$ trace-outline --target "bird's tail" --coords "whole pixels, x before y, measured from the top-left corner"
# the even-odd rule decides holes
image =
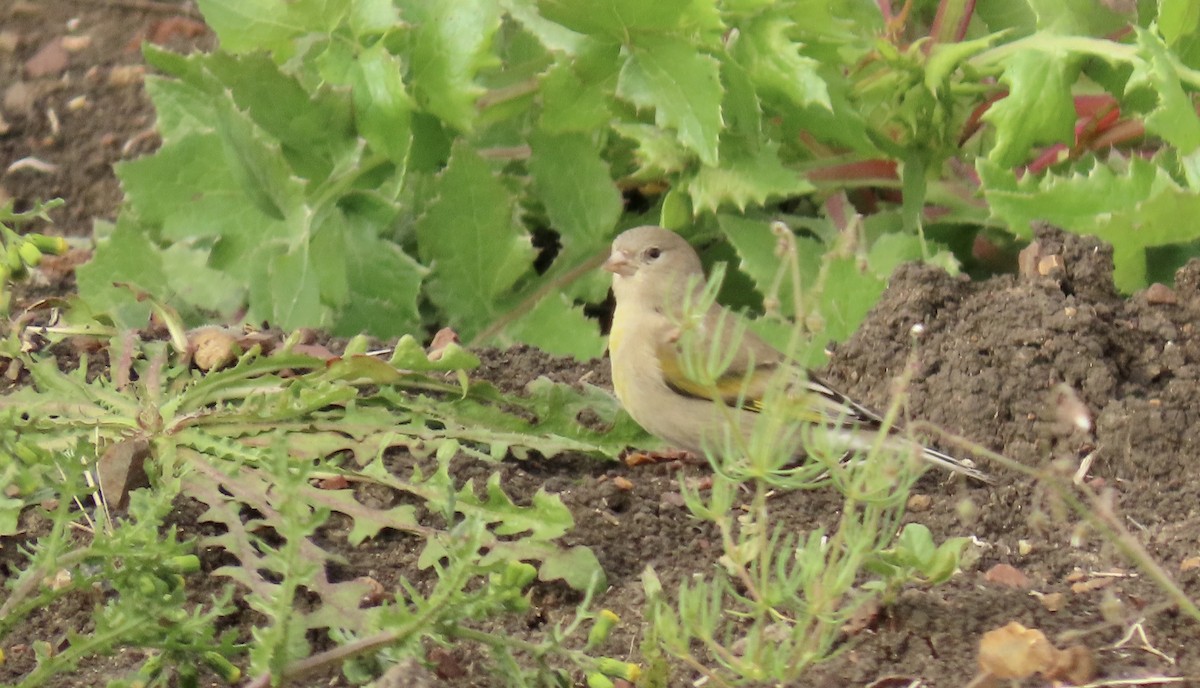
[[[972,462],[955,458],[949,455],[925,446],[921,446],[921,458],[929,463],[952,471],[990,485],[996,484],[995,478],[975,467]]]

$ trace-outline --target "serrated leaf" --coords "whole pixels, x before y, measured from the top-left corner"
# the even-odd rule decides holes
[[[1001,79],[1009,88],[1009,94],[990,108],[982,118],[996,128],[996,141],[987,158],[1001,167],[1011,167],[1028,159],[1035,144],[1073,143],[1076,114],[1070,88],[1079,73],[1078,58],[1066,55],[1049,55],[1036,50],[1023,50],[1013,54],[1008,61]]]
[[[744,211],[747,205],[764,205],[768,198],[793,196],[808,193],[816,189],[799,172],[789,169],[782,164],[778,156],[778,144],[764,142],[755,150],[747,150],[747,146],[724,146],[720,167],[703,166],[688,183],[687,189],[692,199],[693,207],[699,210],[717,211],[723,204],[731,204]]]
[[[357,546],[366,540],[374,537],[385,528],[391,528],[403,532],[417,531],[419,525],[415,507],[409,503],[385,509],[372,508],[359,502],[356,498],[353,490],[327,490],[309,486],[300,491],[306,503],[315,506],[323,506],[329,510],[341,513],[349,517],[353,524],[347,534],[347,541],[353,546]]]
[[[1186,155],[1200,147],[1200,121],[1190,96],[1185,92],[1180,77],[1180,71],[1187,70],[1168,49],[1159,38],[1149,31],[1137,29],[1139,53],[1145,60],[1134,61],[1134,69],[1127,83],[1126,93],[1134,92],[1139,87],[1148,86],[1157,97],[1157,106],[1145,118],[1147,132],[1159,135]]]
[[[760,90],[770,92],[799,107],[814,105],[833,110],[825,80],[819,75],[820,62],[800,54],[800,44],[788,35],[799,30],[796,22],[786,16],[770,13],[765,13],[758,18],[740,27],[741,34],[733,49],[734,58],[744,67]]]
[[[673,133],[648,124],[618,122],[611,126],[620,135],[633,141],[637,144],[635,156],[640,167],[639,174],[648,177],[654,177],[684,170],[695,160],[690,152],[682,146]]]
[[[480,69],[495,64],[495,59],[488,51],[493,37],[500,26],[501,13],[497,0],[457,0],[453,2],[429,2],[425,0],[406,0],[400,3],[404,19],[413,25],[409,57],[412,82],[418,105],[461,131],[470,131],[477,116],[475,102],[485,91],[475,80]]]
[[[620,194],[610,175],[609,169],[592,140],[583,134],[565,134],[555,135],[536,132],[529,141],[532,152],[529,165],[538,197],[545,207],[554,229],[560,233],[566,254],[575,255],[592,252],[605,243],[623,210]]]
[[[779,243],[772,232],[768,222],[719,213],[717,218],[719,227],[725,237],[734,248],[739,259],[738,268],[750,278],[759,292],[765,296],[777,291],[780,313],[790,316],[796,311],[791,284],[780,271],[784,264],[782,258],[775,253]],[[819,241],[806,237],[797,237],[798,253],[801,264],[801,290],[812,287],[825,247]]]
[[[501,0],[501,4],[509,15],[534,36],[548,49],[574,55],[580,50],[580,45],[587,40],[586,36],[571,30],[542,16],[538,11],[536,0]]]
[[[696,153],[705,164],[715,166],[718,161],[718,138],[722,125],[720,105],[724,93],[720,83],[718,62],[712,56],[699,52],[695,46],[683,40],[665,37],[654,44],[632,50],[618,78],[617,95],[639,107],[654,108],[657,126],[674,128],[678,133],[680,142]]]
[[[293,74],[285,74],[278,65],[263,54],[235,56],[220,52],[207,55],[188,56],[187,60],[216,79],[224,89],[228,89],[239,109],[247,113],[259,127],[277,140],[287,159],[297,170],[299,175],[309,179],[324,180],[337,161],[352,152],[358,140],[354,130],[350,102],[327,86],[308,91]],[[190,105],[189,113],[194,117],[205,117],[205,124],[211,124],[214,117],[203,114],[212,107],[213,97],[207,94],[202,109],[197,109],[195,104]],[[161,115],[163,109],[156,99]]]

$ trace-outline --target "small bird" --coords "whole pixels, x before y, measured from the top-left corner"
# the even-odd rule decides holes
[[[658,226],[642,226],[625,231],[615,239],[604,269],[612,272],[616,304],[609,339],[613,383],[617,397],[630,416],[647,431],[674,446],[697,454],[721,444],[731,411],[747,441],[762,408],[763,396],[772,385],[787,384],[786,403],[797,405],[790,411],[798,420],[825,425],[850,449],[865,450],[872,447],[883,422],[883,417],[832,388],[814,373],[805,371],[751,331],[744,331],[739,339],[732,314],[716,303],[695,324],[695,341],[706,353],[714,343],[729,362],[713,383],[703,384],[687,376],[680,345],[685,303],[696,298],[705,285],[702,264],[695,250],[678,234]],[[927,462],[987,483],[995,482],[989,475],[964,462],[904,437],[893,428],[888,443],[899,449],[918,451]],[[719,396],[730,409],[721,409],[714,401]]]

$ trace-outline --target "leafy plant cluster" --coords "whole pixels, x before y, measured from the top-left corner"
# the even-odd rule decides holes
[[[453,326],[469,341],[525,341],[556,353],[596,356],[603,346],[584,310],[604,298],[605,282],[593,269],[617,229],[656,222],[711,241],[707,259],[737,263],[726,301],[793,314],[792,294],[771,300],[773,219],[802,234],[802,323],[820,342],[847,336],[873,302],[895,264],[924,257],[951,268],[1029,234],[1029,223],[1040,218],[1114,243],[1119,286],[1130,291],[1168,273],[1174,262],[1149,260],[1179,253],[1198,231],[1178,219],[1196,213],[1194,155],[1200,136],[1192,95],[1200,84],[1196,13],[1191,0],[1115,4],[1076,2],[796,0],[609,0],[601,4],[582,0],[334,0],[201,0],[198,5],[219,39],[219,50],[184,57],[147,46],[146,59],[164,75],[147,79],[164,143],[158,153],[118,166],[128,203],[115,226],[99,226],[96,259],[79,271],[80,292],[91,310],[140,326],[148,308],[111,284],[126,281],[179,307],[189,319],[242,314],[248,321],[394,336],[434,323]]]
[[[15,212],[13,201],[9,200],[0,209],[0,314],[8,315],[11,304],[10,284],[27,276],[30,268],[37,268],[45,255],[61,255],[67,251],[66,239],[35,233],[20,234],[15,230],[22,225],[36,220],[49,221],[49,212],[62,204],[61,199],[37,204],[32,208],[23,212]]]
[[[111,685],[193,685],[203,671],[235,683],[243,670],[258,680],[292,678],[332,669],[363,680],[406,658],[424,659],[424,639],[479,641],[514,668],[513,652],[544,657],[542,664],[517,670],[548,676],[578,668],[599,675],[636,669],[562,644],[577,628],[608,624],[582,606],[569,627],[548,629],[541,642],[521,641],[470,630],[471,622],[527,609],[525,589],[534,579],[557,580],[588,594],[604,586],[604,574],[591,550],[558,543],[574,522],[558,496],[539,491],[525,507],[512,502],[494,473],[484,486],[452,478],[449,461],[463,452],[489,460],[535,451],[548,456],[567,450],[613,455],[639,432],[605,397],[541,380],[524,397],[508,397],[465,376],[478,360],[452,343],[434,361],[411,337],[402,339],[387,362],[363,353],[360,339],[332,361],[299,352],[293,338],[265,351],[255,344],[230,367],[203,375],[169,341],[144,339],[133,333],[115,336],[105,349],[109,370],[96,376],[86,356],[74,371],[64,371],[54,356],[21,353],[18,332],[7,343],[8,355],[25,366],[33,383],[0,398],[0,480],[8,487],[0,501],[0,535],[15,536],[41,519],[45,532],[30,545],[0,609],[0,638],[8,637],[41,610],[71,596],[97,599],[92,628],[71,634],[63,646],[34,643],[37,664],[21,685],[38,686],[90,658],[135,649],[146,653],[139,671]],[[433,584],[403,578],[392,585],[336,574],[346,563],[340,553],[387,530],[403,535]],[[212,534],[180,536],[172,513],[192,499]],[[247,637],[219,622],[236,611],[235,599],[259,614]],[[575,416],[586,405],[606,430],[583,427]],[[376,504],[357,494],[366,485],[395,496]],[[210,593],[212,578],[228,582],[219,595]],[[333,649],[317,653],[312,639],[323,638]],[[398,465],[395,458],[402,448],[414,461]],[[62,333],[50,327],[38,333],[57,339]]]

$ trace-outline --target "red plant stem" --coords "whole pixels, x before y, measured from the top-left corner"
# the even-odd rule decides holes
[[[959,42],[964,38],[975,7],[975,0],[940,0],[930,32],[931,41],[925,44],[925,50],[927,54],[935,43],[954,43]],[[954,23],[951,31],[947,33],[944,25],[948,20]]]

